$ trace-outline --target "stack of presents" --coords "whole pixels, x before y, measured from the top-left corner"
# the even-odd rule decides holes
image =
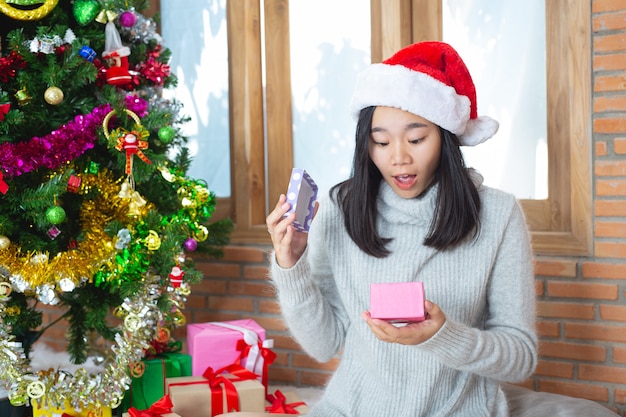
[[[168,417],[212,417],[235,411],[274,414],[306,414],[308,406],[300,400],[295,392],[270,391],[268,387],[268,368],[274,360],[273,341],[266,338],[265,330],[251,319],[221,322],[213,322],[187,325],[187,353],[177,352],[166,352],[143,360],[141,374],[134,377],[120,407],[123,417],[157,416]]]

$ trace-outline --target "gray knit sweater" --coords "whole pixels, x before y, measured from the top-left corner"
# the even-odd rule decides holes
[[[352,241],[345,231],[342,214],[334,202],[326,196],[320,200],[320,208],[310,230],[307,249],[296,265],[289,269],[280,268],[272,255],[271,276],[277,290],[282,312],[291,333],[309,355],[320,361],[326,361],[341,352],[341,360],[319,403],[312,407],[308,417],[380,417],[509,416],[507,403],[498,381],[518,382],[529,377],[536,366],[537,340],[535,329],[535,298],[532,254],[524,216],[514,196],[485,186],[478,187],[482,204],[480,236],[452,250],[441,252],[422,245],[433,215],[437,186],[433,187],[422,197],[415,199],[402,199],[383,181],[378,198],[379,219],[377,227],[382,237],[393,237],[390,256],[380,259],[364,254]],[[424,281],[426,298],[440,305],[448,320],[434,336],[422,344],[410,346],[382,342],[375,337],[359,314],[369,309],[369,284],[373,282],[415,281]]]

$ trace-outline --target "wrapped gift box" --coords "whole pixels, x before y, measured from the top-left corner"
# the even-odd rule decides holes
[[[163,353],[152,359],[144,359],[145,369],[142,375],[137,378],[132,378],[131,385],[125,394],[124,398],[120,407],[122,411],[126,411],[131,407],[141,410],[147,409],[165,395],[165,380],[169,377],[191,376],[192,357],[188,354],[178,353]]]
[[[167,379],[168,393],[173,403],[173,411],[184,417],[209,417],[229,411],[254,412],[265,412],[265,387],[256,379],[250,379],[239,381],[231,374],[223,374],[225,378],[233,380],[232,384],[236,390],[237,396],[238,410],[229,408],[227,398],[227,391],[225,386],[220,386],[216,389],[221,390],[221,398],[222,404],[220,408],[213,407],[210,380],[200,376],[172,378]]]
[[[32,402],[32,407],[33,417],[59,417],[65,415],[72,417],[112,417],[112,411],[110,407],[91,407],[77,412],[67,401],[62,408],[59,408],[45,405],[45,398],[40,404],[37,400]]]
[[[272,401],[266,401],[266,411],[270,414],[274,414],[289,415],[298,414],[302,415],[307,414],[310,408],[306,403],[302,401],[296,392],[288,391],[284,393],[277,389],[273,394],[268,395],[266,398]]]
[[[370,311],[371,317],[388,321],[393,323],[412,322],[422,321],[425,319],[424,302],[424,289],[423,282],[403,282],[401,283],[374,283],[370,284]]]
[[[239,361],[242,352],[238,348],[238,343],[245,339],[253,345],[254,341],[263,342],[266,337],[265,330],[252,319],[244,319],[231,321],[187,324],[187,350],[192,358],[192,376],[201,376],[207,368],[219,369]]]
[[[303,169],[293,167],[286,196],[287,202],[292,205],[285,215],[287,215],[295,211],[296,217],[293,226],[295,229],[303,232],[308,232],[313,217],[315,202],[317,197],[318,187],[309,174]]]

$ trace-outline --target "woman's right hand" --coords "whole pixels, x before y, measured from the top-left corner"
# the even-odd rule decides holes
[[[298,231],[292,226],[296,216],[294,212],[284,216],[290,208],[290,204],[286,200],[286,196],[282,193],[274,209],[266,218],[266,224],[271,237],[277,263],[283,268],[287,269],[293,267],[303,254],[307,244],[308,237],[308,233]],[[315,206],[315,213],[317,210],[318,204],[316,201]]]

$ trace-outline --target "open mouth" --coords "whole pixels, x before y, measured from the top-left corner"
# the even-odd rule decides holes
[[[400,176],[395,176],[393,177],[394,181],[398,187],[398,188],[403,189],[409,189],[415,184],[417,180],[417,176],[415,175],[398,175]]]

